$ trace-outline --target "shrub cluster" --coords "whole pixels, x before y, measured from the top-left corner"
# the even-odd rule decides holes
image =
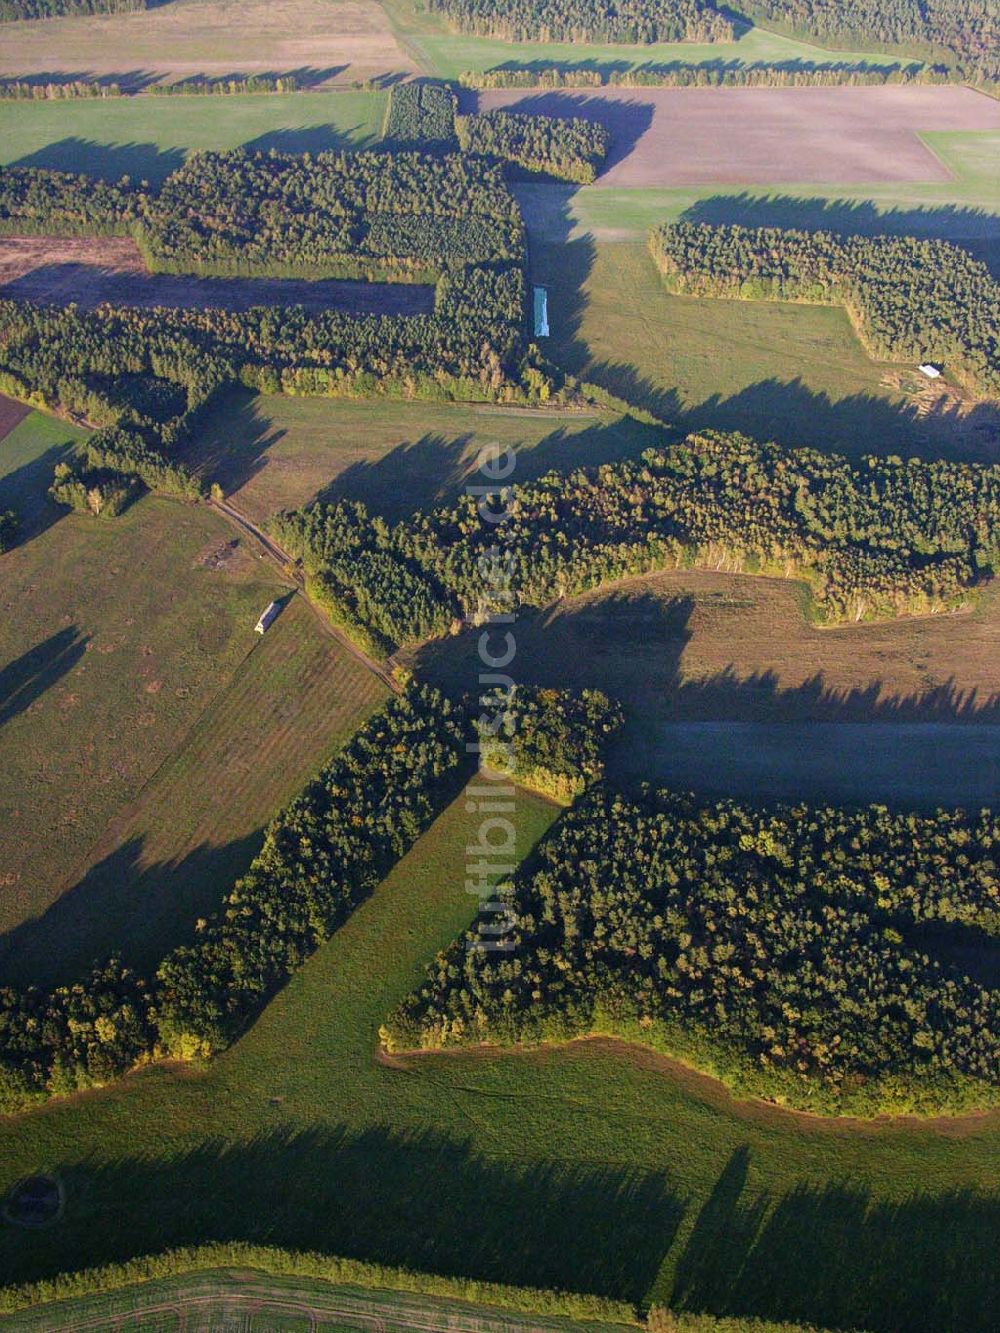
[[[651,235],[651,250],[671,290],[701,295],[756,299],[799,300],[844,305],[868,351],[878,359],[943,362],[967,387],[985,395],[1000,395],[1000,287],[985,265],[959,246],[941,240],[883,236],[839,236],[831,233],[720,225],[677,223],[660,228]]]
[[[568,118],[494,111],[456,118],[456,126],[459,143],[464,150],[513,164],[525,170],[583,184],[593,182],[607,155],[610,145],[610,134],[603,125],[576,117]]]
[[[373,717],[268,828],[261,852],[212,917],[198,923],[194,943],[175,949],[161,964],[154,980],[147,984],[115,961],[101,965],[82,981],[50,991],[0,989],[0,1110],[8,1112],[49,1096],[109,1081],[138,1062],[163,1054],[184,1058],[210,1054],[230,1042],[248,1019],[310,954],[341,925],[427,826],[466,770],[465,730],[460,712],[432,690],[414,686]]]
[[[421,82],[395,84],[390,91],[383,131],[383,139],[396,148],[445,147],[454,145],[457,100],[450,88],[440,84]]]
[[[443,12],[451,23],[462,31],[512,41],[644,44],[663,42],[727,42],[735,39],[737,31],[735,20],[707,0],[429,0],[430,9]]]
[[[949,607],[1000,566],[1000,467],[871,457],[856,465],[840,456],[760,444],[737,434],[706,433],[668,447],[648,450],[639,459],[547,476],[505,492],[506,520],[500,529],[480,516],[477,497],[463,496],[449,507],[418,514],[391,527],[356,505],[321,505],[276,519],[276,534],[313,574],[353,558],[358,549],[379,553],[378,580],[367,583],[355,564],[356,607],[384,604],[382,627],[396,614],[395,641],[425,637],[456,614],[469,619],[520,604],[540,606],[620,578],[662,568],[696,566],[807,579],[820,617],[832,621],[931,612]],[[484,603],[483,565],[500,547],[503,560],[503,585]],[[406,621],[405,606],[412,577],[422,578],[421,614]]]
[[[584,690],[579,694],[551,689],[527,688],[512,684],[495,687],[482,694],[476,725],[481,768],[510,778],[566,805],[604,775],[604,753],[609,740],[623,725],[624,715],[619,705],[597,690]]]
[[[121,514],[134,496],[138,479],[126,477],[120,472],[90,467],[82,459],[72,463],[56,464],[53,482],[49,489],[49,495],[55,501],[83,513],[89,513],[97,517],[115,517]]]
[[[667,791],[628,798],[598,786],[577,802],[527,865],[498,890],[510,950],[480,947],[496,937],[496,922],[480,923],[429,966],[426,983],[393,1014],[382,1034],[391,1048],[568,1038],[600,1030],[645,1041],[720,1075],[737,1091],[771,1096],[817,1110],[952,1110],[996,1102],[1000,1031],[1000,997],[927,953],[918,933],[949,922],[1000,934],[1000,818],[993,813],[894,814],[879,806],[855,810],[804,806],[759,809],[725,801],[708,803]]]

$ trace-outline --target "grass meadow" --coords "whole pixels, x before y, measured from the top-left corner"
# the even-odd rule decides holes
[[[874,361],[864,352],[843,309],[799,304],[729,301],[674,295],[666,291],[645,244],[599,242],[582,238],[562,245],[536,244],[532,250],[532,277],[548,286],[551,338],[545,343],[546,354],[571,373],[593,381],[683,430],[736,429],[789,447],[806,445],[856,455],[875,453],[995,460],[1000,438],[1000,412],[992,405],[960,405],[948,398],[931,405],[914,369]]]
[[[387,95],[383,92],[325,91],[269,95],[148,97],[48,102],[10,102],[3,106],[4,133],[0,145],[0,162],[79,172],[115,181],[123,175],[158,183],[180,166],[188,152],[199,149],[221,150],[242,146],[300,153],[369,146],[380,139]]]
[[[659,433],[630,419],[595,413],[568,413],[439,404],[258,396],[237,390],[225,396],[203,421],[183,457],[208,481],[218,481],[236,504],[258,522],[280,509],[300,506],[317,498],[362,500],[374,511],[392,519],[453,499],[471,476],[483,448],[497,443],[518,450],[517,478],[526,480],[552,468],[563,469],[636,455],[656,441]]]
[[[729,43],[666,43],[632,46],[616,44],[524,42],[512,43],[453,31],[442,14],[433,13],[411,0],[381,0],[397,39],[423,72],[440,78],[455,79],[464,71],[535,64],[557,64],[585,69],[602,68],[622,69],[651,64],[716,64],[720,62],[758,63],[840,62],[881,64],[892,63],[895,58],[882,55],[829,50],[760,28],[748,28],[737,41]]]
[[[13,1281],[204,1239],[257,1239],[452,1274],[597,1292],[639,1302],[670,1299],[678,1306],[885,1330],[984,1332],[991,1327],[1000,1272],[994,1245],[1000,1126],[995,1116],[942,1124],[828,1122],[730,1101],[713,1082],[601,1040],[526,1052],[477,1052],[385,1062],[374,1057],[382,1017],[419,978],[423,963],[465,927],[474,906],[464,888],[466,849],[478,826],[460,796],[370,898],[284,989],[240,1042],[205,1071],[155,1067],[110,1088],[0,1124],[0,1188],[34,1170],[56,1171],[66,1187],[66,1214],[44,1232],[0,1231],[0,1264]],[[544,832],[558,811],[523,793],[515,803],[520,855]]]
[[[43,982],[118,948],[145,963],[162,951],[251,859],[263,824],[379,699],[383,689],[336,645],[301,599],[292,602],[263,642],[252,629],[265,603],[290,591],[271,567],[261,562],[212,511],[147,496],[116,520],[102,521],[60,510],[44,497],[55,461],[82,436],[59,422],[32,412],[0,444],[0,504],[17,508],[25,518],[24,540],[3,556],[0,628],[0,931],[0,977]]]

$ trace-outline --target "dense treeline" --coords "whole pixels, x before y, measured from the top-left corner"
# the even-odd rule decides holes
[[[682,223],[665,226],[651,235],[651,250],[670,290],[702,295],[757,299],[796,300],[843,304],[869,352],[878,359],[943,362],[960,382],[979,393],[1000,396],[1000,287],[985,265],[961,247],[942,240],[884,236],[840,236],[825,232]]]
[[[383,139],[396,147],[446,146],[454,144],[457,99],[450,88],[440,84],[411,82],[394,85],[390,91],[383,130]]]
[[[891,47],[901,47],[918,54],[927,53],[934,57],[951,56],[964,74],[994,79],[1000,78],[1000,4],[995,0],[882,0],[874,5],[862,0],[747,0],[739,6],[740,11],[763,22],[781,25],[800,35],[816,37],[828,44],[848,48],[873,44]]]
[[[487,689],[478,701],[480,710],[475,720],[481,768],[509,778],[566,805],[604,775],[604,753],[610,738],[621,728],[625,719],[621,707],[598,690],[584,690],[579,694],[551,689],[527,688],[512,683]]]
[[[300,156],[239,150],[197,153],[167,179],[148,207],[138,240],[152,267],[162,270],[221,274],[250,273],[289,276],[318,275],[352,277],[379,273],[398,278],[411,274],[423,280],[472,263],[520,260],[524,246],[520,214],[497,165],[461,154],[334,152]]]
[[[16,79],[1,77],[0,82],[0,100],[61,100],[85,98],[119,97],[125,95],[121,85],[115,82],[104,83],[89,79],[50,80],[45,82],[29,79]]]
[[[390,1017],[382,1036],[391,1048],[565,1038],[599,1030],[639,1039],[700,1065],[743,1093],[766,1095],[822,1111],[955,1110],[997,1102],[1000,1049],[1000,996],[927,954],[919,932],[954,923],[1000,933],[1000,818],[991,813],[894,814],[879,806],[855,810],[802,806],[761,809],[662,791],[629,798],[597,786],[576,803],[526,866],[497,895],[510,949],[496,949],[497,921],[482,920],[429,967],[427,982]]]
[[[125,177],[115,184],[87,176],[44,169],[11,166],[0,168],[0,234],[85,235],[122,235],[128,233],[145,210],[146,196]]]
[[[555,117],[498,111],[458,117],[455,123],[460,146],[464,150],[514,164],[525,170],[583,184],[593,182],[607,155],[610,145],[610,134],[602,124],[575,117]]]
[[[463,31],[513,41],[587,42],[633,44],[688,41],[703,42],[735,40],[736,26],[733,19],[705,0],[532,0],[429,0],[429,8],[443,12],[451,23]]]
[[[0,989],[0,1110],[11,1111],[49,1096],[109,1081],[138,1062],[166,1054],[186,1058],[213,1053],[232,1040],[246,1021],[320,944],[334,932],[414,842],[456,787],[467,767],[464,716],[436,692],[415,685],[373,717],[268,828],[262,850],[212,918],[198,922],[194,942],[171,952],[148,984],[112,960],[78,983],[49,991]]]
[[[399,639],[418,638],[453,616],[468,618],[520,604],[539,606],[617,579],[657,569],[694,566],[807,579],[819,617],[832,621],[932,612],[956,605],[976,583],[1000,569],[1000,467],[871,457],[858,464],[810,449],[785,450],[735,434],[707,433],[665,448],[648,450],[638,459],[546,476],[503,492],[501,527],[482,518],[479,497],[463,496],[451,507],[420,514],[391,527],[356,505],[322,505],[277,519],[277,536],[317,574],[334,561],[349,562],[356,546],[388,556],[371,584],[357,574],[358,599],[404,608],[410,576],[421,574],[425,591],[420,618],[397,626]],[[484,603],[483,565],[499,543],[505,564],[505,586]]]
[[[503,66],[489,70],[463,72],[459,78],[460,85],[472,89],[514,88],[578,88],[611,86],[634,87],[704,87],[727,86],[764,87],[797,86],[879,86],[893,84],[939,84],[951,81],[948,70],[917,64],[891,64],[882,66],[855,62],[815,62],[797,61],[791,66],[760,62],[746,63],[736,60],[725,62],[715,60],[710,63],[633,66],[625,69],[612,67],[580,68],[564,65],[541,66],[533,63],[529,68]]]
[[[0,0],[0,21],[47,18],[61,16],[139,12],[147,7],[147,0]]]

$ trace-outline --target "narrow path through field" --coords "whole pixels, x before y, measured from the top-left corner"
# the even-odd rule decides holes
[[[394,693],[401,693],[401,686],[393,675],[391,665],[378,662],[360,648],[342,631],[330,622],[305,594],[304,579],[291,556],[276,542],[244,514],[227,501],[208,500],[209,506],[258,543],[265,555],[279,567],[305,601],[325,632],[338,641],[347,652],[360,662]]]

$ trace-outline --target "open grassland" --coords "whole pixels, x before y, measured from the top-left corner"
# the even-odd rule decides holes
[[[518,450],[517,478],[527,480],[546,471],[636,456],[656,441],[658,433],[631,420],[597,415],[380,401],[360,402],[312,398],[265,397],[236,392],[220,399],[217,407],[202,421],[184,459],[208,481],[218,481],[237,506],[258,522],[280,509],[297,507],[317,498],[362,500],[374,511],[393,519],[453,498],[470,478],[483,447],[499,444]]]
[[[46,494],[56,463],[67,456],[85,436],[85,432],[69,424],[27,409],[22,404],[0,396],[0,510],[14,509],[20,516],[23,536],[29,536],[63,512],[49,500]]]
[[[502,108],[559,116],[578,116],[604,126],[611,134],[611,149],[595,188],[650,188],[704,184],[735,185],[820,182],[854,186],[868,182],[949,182],[952,173],[920,137],[921,131],[997,133],[1000,129],[1000,101],[956,86],[884,87],[726,88],[608,88],[597,90],[534,92],[491,90],[474,95],[477,110]]]
[[[468,70],[555,64],[584,69],[602,68],[619,70],[647,65],[779,62],[793,68],[796,64],[840,62],[882,64],[894,62],[883,55],[828,50],[759,28],[749,28],[737,41],[729,43],[666,43],[636,46],[582,43],[509,42],[454,32],[442,15],[420,8],[413,0],[381,0],[398,41],[424,73],[451,80]]]
[[[69,885],[67,879],[110,821],[133,799],[235,672],[258,640],[252,631],[258,612],[282,585],[268,567],[243,554],[217,568],[207,556],[232,534],[211,511],[147,497],[118,519],[103,521],[55,510],[36,495],[48,481],[66,428],[31,416],[0,444],[0,461],[10,459],[14,489],[27,476],[38,507],[26,539],[4,556],[0,645],[0,822],[4,828],[0,928],[8,931],[51,907]],[[34,436],[30,451],[23,441],[25,430]],[[48,939],[45,945],[54,957],[58,942]]]
[[[133,87],[200,74],[216,77],[241,74],[298,72],[311,82],[355,81],[412,71],[413,64],[394,39],[384,14],[375,0],[173,0],[135,13],[69,17],[5,24],[0,56],[0,73],[10,75],[64,74],[77,78],[97,76]]]
[[[379,92],[332,91],[311,93],[127,98],[49,102],[12,102],[2,105],[4,133],[0,141],[0,161],[83,173],[115,181],[123,175],[156,183],[180,166],[189,150],[201,149],[223,150],[240,146],[265,150],[272,148],[295,153],[370,146],[380,138],[387,94]]]
[[[564,245],[536,245],[532,252],[532,276],[549,287],[550,337],[545,352],[568,371],[595,382],[684,429],[735,429],[788,446],[806,445],[856,456],[871,453],[996,460],[1000,451],[1000,412],[994,405],[969,402],[950,392],[931,389],[915,370],[869,359],[842,309],[814,306],[712,300],[667,294],[645,245],[600,243],[584,238]]]
[[[21,984],[71,980],[94,960],[116,953],[141,970],[150,971],[168,949],[190,936],[197,916],[209,914],[259,849],[265,825],[346,739],[385,695],[384,686],[327,634],[302,598],[292,597],[269,632],[255,646],[132,805],[117,815],[67,880],[73,884],[45,913],[0,940],[0,974]],[[220,557],[240,563],[240,555],[223,542]]]
[[[385,1063],[374,1058],[378,1024],[421,975],[422,963],[463,929],[474,903],[464,888],[466,856],[480,819],[457,800],[382,885],[286,987],[241,1041],[204,1072],[156,1067],[110,1089],[0,1124],[0,1186],[42,1169],[57,1172],[66,1190],[65,1215],[44,1231],[0,1231],[0,1259],[10,1280],[21,1280],[203,1239],[253,1239],[400,1264],[419,1270],[602,1293],[629,1300],[668,1299],[685,1308],[755,1313],[893,1333],[992,1330],[998,1280],[1000,1126],[995,1116],[937,1124],[829,1122],[732,1102],[716,1085],[635,1050],[600,1041],[526,1053],[476,1052]],[[557,812],[523,793],[516,800],[520,855]]]
[[[779,580],[698,572],[672,572],[634,580],[565,601],[547,612],[522,615],[517,626],[517,675],[523,681],[556,687],[599,687],[625,704],[629,722],[611,757],[611,772],[620,779],[659,779],[713,793],[767,797],[886,801],[919,806],[993,802],[1000,783],[1000,588],[987,589],[973,613],[819,630],[804,615],[805,587]],[[463,689],[476,667],[476,639],[470,635],[429,645],[416,656],[421,672],[446,689]]]
[[[833,231],[938,236],[948,239],[991,244],[1000,252],[1000,132],[926,131],[918,136],[949,172],[949,180],[838,185],[828,181],[783,184],[780,189],[755,185],[739,190],[723,185],[670,187],[616,188],[604,183],[577,189],[555,185],[521,185],[517,192],[532,232],[538,239],[577,239],[588,234],[603,240],[639,240],[653,227],[672,221],[741,222],[747,224],[829,229]]]

